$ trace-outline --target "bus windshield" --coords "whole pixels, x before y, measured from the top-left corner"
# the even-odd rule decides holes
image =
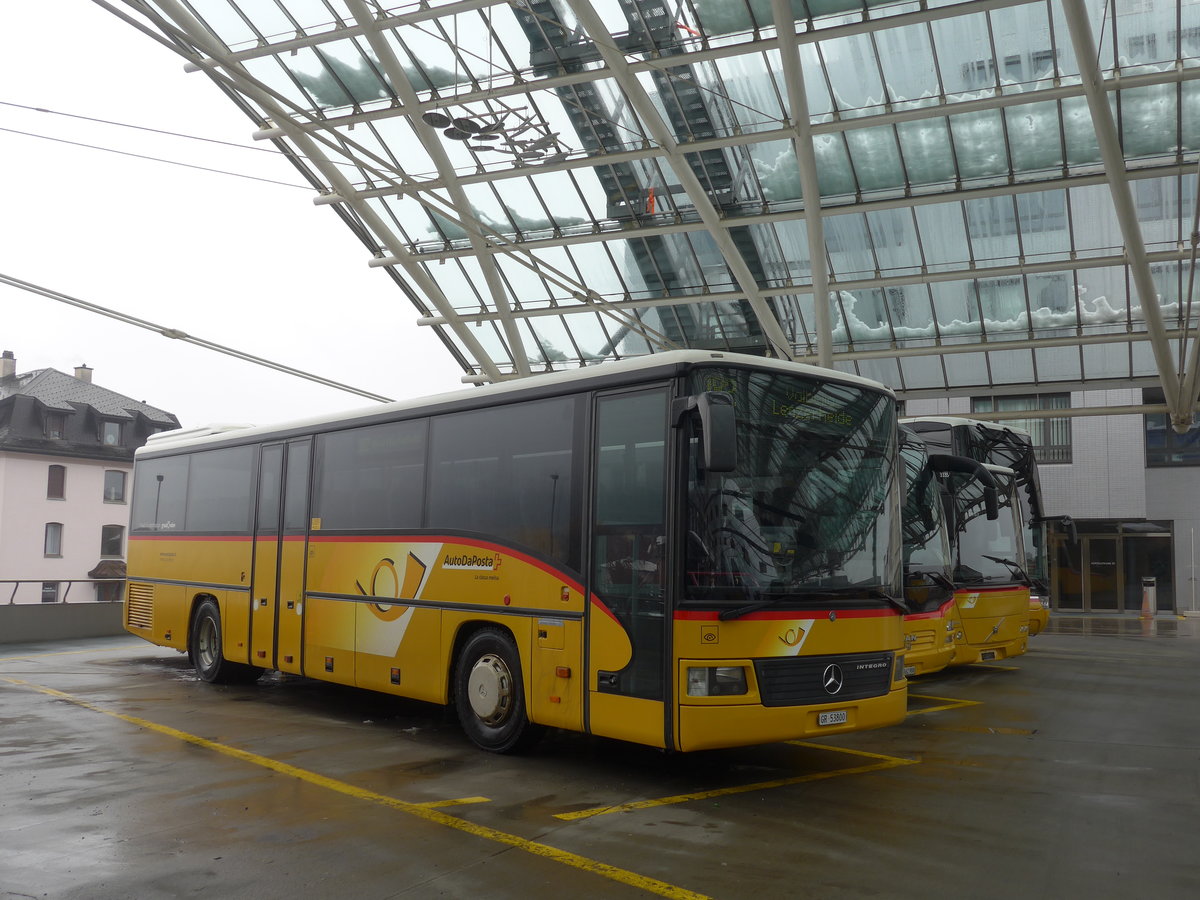
[[[732,369],[703,369],[693,375],[692,391],[726,391],[734,397],[737,425],[737,465],[734,472],[705,472],[700,441],[693,430],[688,452],[684,602],[723,607],[840,605],[880,605],[899,593],[900,536],[895,411],[891,396],[864,387],[781,373]]]
[[[987,520],[982,484],[957,472],[948,477],[948,488],[952,495],[956,513],[954,551],[954,580],[964,586],[983,584],[1011,584],[1026,582],[1025,558],[1014,509],[1016,499],[1012,478],[994,473],[1001,515],[995,521]]]
[[[906,589],[914,586],[927,587],[940,576],[948,582],[950,577],[951,557],[948,528],[942,503],[939,481],[929,466],[928,456],[923,447],[917,444],[906,443],[901,446],[901,458],[904,464],[906,488],[902,519],[903,527],[904,569]],[[935,593],[935,599],[944,599],[950,594],[943,584]]]

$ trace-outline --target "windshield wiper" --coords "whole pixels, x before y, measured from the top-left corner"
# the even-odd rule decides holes
[[[750,613],[779,604],[784,600],[795,595],[785,594],[778,597],[767,600],[756,601],[742,606],[731,609],[722,610],[718,615],[718,619],[724,621],[741,617]]]
[[[1008,566],[1026,585],[1032,587],[1032,581],[1030,577],[1020,565],[1014,561],[1005,558],[993,556],[985,554],[981,554],[982,558]]]
[[[958,564],[954,570],[954,577],[957,582],[964,584],[976,584],[981,583],[985,580],[982,573],[964,564]]]
[[[940,586],[946,589],[953,590],[955,586],[953,581],[940,572],[927,572],[928,577]]]

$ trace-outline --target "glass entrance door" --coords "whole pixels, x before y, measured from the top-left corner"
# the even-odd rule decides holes
[[[1084,571],[1082,561],[1083,541],[1069,542],[1067,535],[1061,534],[1053,534],[1053,552],[1055,556],[1055,564],[1052,570],[1053,587],[1052,595],[1056,600],[1056,609],[1075,611],[1082,611],[1084,607]]]
[[[1084,539],[1085,578],[1085,610],[1097,612],[1120,612],[1123,589],[1123,575],[1117,537],[1092,537]]]

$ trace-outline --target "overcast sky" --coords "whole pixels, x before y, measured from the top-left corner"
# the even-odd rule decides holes
[[[432,329],[416,326],[417,312],[384,271],[367,268],[369,254],[330,208],[316,206],[294,167],[275,153],[229,148],[18,108],[26,106],[265,148],[250,139],[254,124],[203,75],[184,73],[182,59],[88,0],[59,0],[53,3],[6,3],[0,25],[0,159],[6,171],[0,209],[0,273],[394,399],[459,389],[461,372]],[[213,422],[266,423],[370,405],[372,401],[220,355],[0,284],[0,349],[14,351],[18,373],[48,367],[69,373],[80,363],[93,367],[95,383],[175,413],[186,427]],[[25,132],[285,182],[286,186],[170,165],[15,133]]]

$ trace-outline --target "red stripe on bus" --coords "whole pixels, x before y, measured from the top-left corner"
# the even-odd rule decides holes
[[[897,611],[890,609],[856,609],[842,610],[784,610],[758,611],[741,616],[738,620],[782,620],[827,618],[832,614],[836,614],[836,618],[880,618],[898,615]],[[674,616],[675,621],[695,621],[718,620],[720,611],[688,611],[675,611]]]
[[[910,614],[904,615],[905,621],[912,621],[939,618],[944,616],[947,609],[951,607],[955,604],[955,599],[952,597],[935,610],[927,612]]]

